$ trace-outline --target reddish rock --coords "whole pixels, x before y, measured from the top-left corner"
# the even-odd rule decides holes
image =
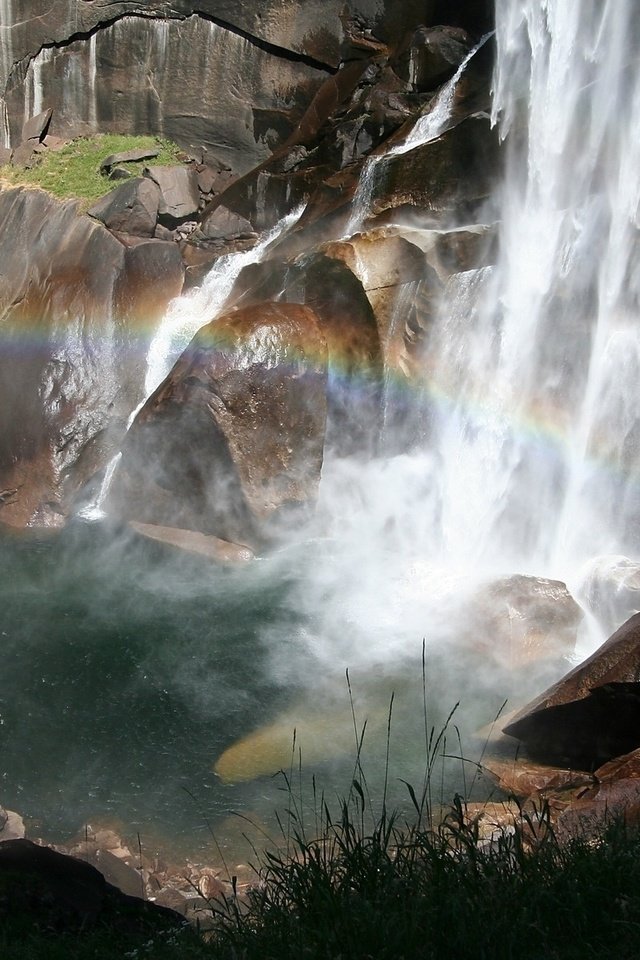
[[[640,826],[640,778],[630,778],[603,783],[572,802],[558,817],[555,832],[559,840],[565,840],[575,836],[583,838],[591,836],[600,837],[607,824],[622,822],[635,827]]]
[[[504,727],[504,733],[522,741],[530,755],[547,762],[590,770],[617,756],[631,751],[640,745],[640,683],[624,683],[610,682],[593,688],[586,697],[527,713]]]
[[[273,526],[314,502],[322,463],[325,430],[327,361],[326,343],[314,311],[295,304],[262,304],[226,314],[200,330],[164,382],[148,400],[128,434],[112,497],[112,508],[129,519],[209,533],[226,540],[256,544],[273,532]]]
[[[593,785],[593,777],[585,772],[545,765],[519,756],[511,760],[484,756],[482,763],[483,772],[496,782],[500,789],[509,795],[525,799],[543,793],[554,792]]]
[[[640,675],[640,614],[636,614],[629,619],[602,645],[587,659],[542,693],[519,712],[513,722],[545,708],[560,705],[588,696],[594,688],[605,684],[635,682]]]
[[[130,521],[129,526],[137,533],[147,538],[176,548],[182,551],[204,557],[214,562],[233,566],[250,562],[254,557],[253,551],[245,545],[234,543],[200,533],[195,531]]]

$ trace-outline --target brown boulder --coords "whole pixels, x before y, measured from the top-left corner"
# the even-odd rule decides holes
[[[524,799],[543,793],[557,792],[592,785],[593,777],[585,772],[542,764],[521,756],[510,760],[492,757],[484,757],[482,761],[482,769],[485,774],[496,782],[500,789],[509,795]]]
[[[146,178],[134,178],[124,183],[99,200],[88,209],[88,215],[100,221],[110,230],[143,237],[153,237],[158,216],[160,200],[160,191],[156,183]]]
[[[480,649],[502,666],[511,669],[547,659],[561,660],[570,657],[574,652],[578,628],[583,618],[583,612],[562,582],[532,576],[514,575],[485,584],[473,597],[465,614],[469,624],[468,640],[476,649]]]
[[[520,711],[512,721],[515,722],[545,708],[556,706],[587,697],[594,688],[605,684],[626,683],[635,683],[640,675],[640,614],[636,614],[627,621],[602,645],[587,659],[546,690]]]
[[[503,732],[522,741],[530,755],[549,763],[591,770],[613,758],[629,752],[640,746],[640,682],[610,682],[591,689],[587,697],[536,710],[506,725]]]
[[[315,499],[322,461],[326,413],[327,345],[313,310],[296,304],[263,304],[229,313],[202,327],[163,383],[148,400],[128,433],[111,500],[112,509],[129,519],[209,533],[226,540],[257,544],[270,535],[273,525],[309,506]]]

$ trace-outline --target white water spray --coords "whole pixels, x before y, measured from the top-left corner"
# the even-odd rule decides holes
[[[560,578],[577,591],[582,565],[603,553],[640,557],[640,275],[637,238],[640,225],[640,75],[637,59],[639,25],[631,1],[498,0],[493,117],[504,138],[510,133],[504,181],[497,186],[500,211],[499,252],[496,266],[455,275],[448,284],[424,347],[422,375],[412,389],[422,394],[428,408],[429,432],[422,451],[368,464],[326,459],[321,494],[323,530],[336,539],[329,558],[317,558],[298,599],[317,632],[312,649],[329,671],[366,660],[394,663],[426,634],[440,649],[451,631],[450,615],[480,580],[515,572]],[[366,166],[349,230],[360,227],[370,211],[373,169],[384,157]],[[452,102],[451,89],[442,95],[442,114],[437,125],[422,124],[420,137],[436,135]]]

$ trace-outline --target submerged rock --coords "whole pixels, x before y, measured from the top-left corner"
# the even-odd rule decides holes
[[[233,543],[226,541],[194,531],[130,521],[129,526],[137,533],[149,539],[169,545],[187,553],[203,556],[217,563],[232,565],[244,564],[254,559],[254,553],[250,548],[242,544]]]

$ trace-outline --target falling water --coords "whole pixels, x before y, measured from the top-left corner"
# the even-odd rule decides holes
[[[178,358],[200,327],[216,318],[226,301],[241,270],[247,265],[261,261],[271,245],[299,219],[304,209],[300,206],[277,223],[271,230],[266,232],[258,244],[249,250],[220,257],[216,262],[201,286],[172,302],[155,335],[151,342],[147,356],[143,399],[130,414],[126,426],[125,435],[148,398],[165,378]],[[121,458],[120,451],[108,463],[101,485],[94,500],[80,509],[77,514],[82,519],[93,522],[105,518],[104,507]]]
[[[497,59],[493,113],[503,136],[513,133],[503,190],[499,261],[477,303],[475,320],[466,334],[468,361],[456,371],[445,353],[432,374],[437,386],[451,399],[452,412],[440,430],[439,450],[443,465],[443,514],[458,519],[465,490],[449,480],[462,462],[476,502],[473,525],[462,524],[453,539],[457,551],[465,553],[470,528],[475,558],[552,569],[566,576],[595,553],[638,551],[640,406],[635,397],[640,355],[639,305],[640,281],[635,243],[640,195],[640,80],[636,64],[638,31],[632,3],[555,0],[544,4],[532,0],[516,5],[500,0],[497,5]],[[515,128],[525,97],[529,103],[527,137]],[[442,322],[446,324],[452,301],[444,300]]]
[[[446,130],[451,119],[457,86],[469,62],[492,34],[486,34],[468,53],[448,82],[442,86],[430,104],[428,111],[420,117],[405,140],[398,142],[387,152],[372,156],[365,162],[352,204],[352,212],[345,231],[345,236],[351,236],[360,228],[371,211],[371,205],[380,172],[380,165],[384,165],[389,158],[402,154],[426,144],[442,135]]]
[[[362,656],[394,661],[426,631],[439,644],[446,635],[447,610],[482,578],[515,572],[558,577],[578,587],[581,566],[598,554],[640,555],[640,404],[637,387],[640,370],[640,271],[637,256],[640,179],[640,74],[636,62],[640,28],[631,2],[498,0],[493,120],[506,144],[506,174],[497,189],[500,210],[499,251],[496,266],[454,275],[445,287],[437,316],[424,345],[421,374],[412,389],[427,403],[429,427],[423,449],[366,465],[326,458],[319,506],[326,530],[339,543],[326,564],[319,560],[298,600],[318,631],[313,647],[328,667],[354,664]],[[357,229],[366,218],[377,159],[365,168],[351,227]],[[438,133],[452,101],[451,86],[438,101],[438,121],[420,121],[420,143]]]

